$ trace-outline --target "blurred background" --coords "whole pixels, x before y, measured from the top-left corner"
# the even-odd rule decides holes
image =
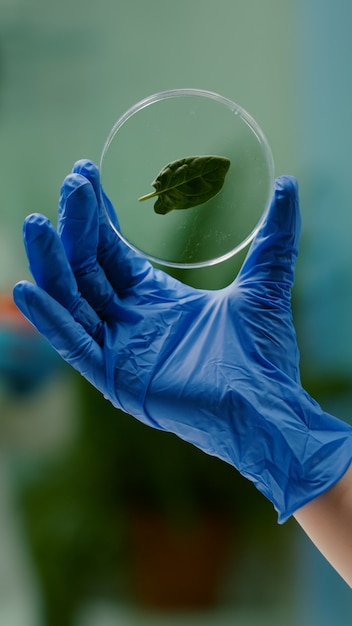
[[[45,212],[55,223],[59,186],[76,159],[86,157],[98,161],[105,139],[116,119],[135,102],[155,92],[184,86],[215,91],[239,103],[258,121],[269,141],[274,155],[276,174],[293,174],[299,179],[303,228],[293,301],[304,385],[326,410],[352,422],[351,348],[352,268],[350,185],[351,154],[352,50],[350,31],[352,6],[343,0],[177,0],[100,0],[99,4],[88,0],[0,0],[0,188],[0,623],[9,626],[131,626],[147,625],[258,626],[345,626],[350,620],[352,606],[350,590],[291,521],[278,527],[272,506],[232,469],[164,433],[153,431],[115,410],[61,361],[38,335],[18,315],[11,302],[12,284],[29,276],[21,239],[22,221],[29,212]],[[245,255],[213,268],[178,273],[181,279],[199,287],[220,288],[234,278]]]

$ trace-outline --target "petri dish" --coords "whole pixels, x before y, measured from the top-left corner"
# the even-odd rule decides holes
[[[111,225],[117,236],[131,248],[155,263],[168,267],[185,268],[206,267],[229,259],[250,243],[262,223],[272,195],[274,182],[274,164],[270,147],[264,134],[254,119],[238,104],[214,92],[196,89],[175,89],[154,94],[135,104],[116,121],[105,142],[100,161],[102,187],[113,205],[118,217],[118,226],[110,219],[109,210],[105,207]],[[170,211],[166,214],[157,214],[154,209],[154,200],[141,202],[139,198],[155,191],[152,183],[166,164],[189,157],[208,155],[220,156],[229,159],[230,165],[221,190],[209,200],[195,207]]]

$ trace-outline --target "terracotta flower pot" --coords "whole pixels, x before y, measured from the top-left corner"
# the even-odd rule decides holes
[[[225,573],[230,551],[232,534],[230,522],[225,518],[213,516],[204,517],[189,525],[173,523],[156,515],[148,513],[134,517],[131,526],[131,554],[134,586],[137,602],[145,607],[164,609],[192,609],[209,607],[216,602],[220,584]]]

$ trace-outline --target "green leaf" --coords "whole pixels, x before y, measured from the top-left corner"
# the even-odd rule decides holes
[[[194,156],[174,161],[166,165],[151,184],[155,187],[155,191],[139,198],[141,202],[159,196],[154,205],[155,212],[159,214],[165,214],[173,210],[188,209],[204,203],[217,194],[221,189],[224,183],[225,177],[230,165],[230,160],[225,157],[209,155],[210,156]]]

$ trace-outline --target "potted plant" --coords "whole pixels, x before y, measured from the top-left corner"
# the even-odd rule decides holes
[[[193,446],[168,433],[150,428],[112,407],[92,387],[82,384],[86,418],[89,411],[95,432],[94,441],[104,455],[101,467],[105,475],[104,481],[109,484],[111,499],[118,517],[122,510],[123,527],[120,537],[128,548],[128,568],[131,594],[137,603],[156,608],[192,608],[209,606],[215,602],[219,586],[232,553],[232,547],[238,536],[241,526],[241,505],[238,501],[238,485],[244,481],[233,468],[219,460],[208,456]],[[108,431],[96,420],[98,414],[109,423]]]

